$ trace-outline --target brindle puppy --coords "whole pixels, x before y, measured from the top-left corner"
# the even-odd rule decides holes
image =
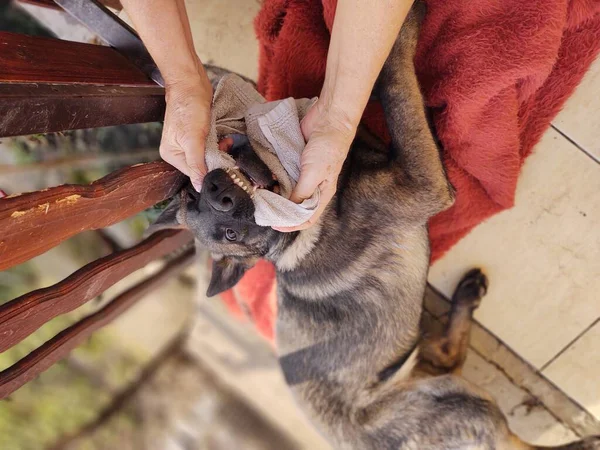
[[[200,195],[189,189],[173,202],[156,226],[186,226],[212,254],[215,261],[208,293],[209,297],[232,287],[259,257],[268,259],[277,265],[278,303],[276,333],[280,361],[285,377],[303,410],[335,447],[350,449],[531,449],[511,433],[499,408],[488,395],[458,375],[466,354],[471,317],[488,284],[484,276],[477,270],[468,274],[459,286],[453,298],[451,319],[443,336],[420,341],[419,325],[429,263],[428,219],[453,204],[453,191],[447,180],[433,135],[429,129],[413,63],[421,12],[413,8],[381,73],[378,88],[392,139],[391,150],[363,131],[358,133],[340,176],[337,194],[318,223],[307,231],[285,234],[254,224],[252,199],[220,169],[206,175]],[[265,167],[250,156],[236,160],[249,179],[265,178]],[[600,447],[598,438],[561,447],[565,449],[590,449]],[[250,148],[236,153],[249,155]]]

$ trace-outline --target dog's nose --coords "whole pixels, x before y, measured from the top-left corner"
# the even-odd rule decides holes
[[[202,194],[206,196],[208,202],[216,211],[227,212],[231,210],[236,206],[237,196],[234,188],[235,186],[223,170],[216,170],[208,173],[203,181]]]

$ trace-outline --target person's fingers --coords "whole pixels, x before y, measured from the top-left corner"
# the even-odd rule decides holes
[[[295,203],[300,203],[306,199],[311,197],[322,182],[326,179],[327,175],[326,170],[320,165],[310,165],[302,167],[299,179],[289,199]]]
[[[160,155],[163,160],[177,169],[189,177],[189,173],[188,166],[186,160],[185,154],[182,150],[174,148],[172,145],[166,144],[161,144],[159,151]]]
[[[319,206],[313,215],[307,221],[300,225],[295,227],[271,227],[274,229],[281,232],[291,232],[304,230],[313,226],[317,222],[336,192],[337,181],[330,182],[325,180],[319,187],[321,191]]]
[[[205,151],[206,139],[209,131],[212,88],[205,73],[201,73],[198,78],[186,83],[177,83],[167,86],[166,98],[167,104],[161,147],[161,156],[167,161],[189,177],[196,191],[201,191],[202,181],[207,171],[205,159]]]
[[[202,182],[207,172],[207,169],[205,159],[205,149],[206,135],[203,131],[199,133],[195,133],[183,139],[182,145],[189,170],[189,176],[194,187],[197,191],[201,190]]]

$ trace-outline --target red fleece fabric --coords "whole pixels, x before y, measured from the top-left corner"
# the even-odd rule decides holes
[[[432,261],[437,260],[476,225],[498,212],[513,206],[517,180],[523,162],[581,79],[600,50],[600,1],[594,0],[428,0],[426,17],[421,30],[415,63],[426,105],[432,109],[436,131],[443,148],[443,160],[450,180],[458,193],[453,207],[433,218],[430,223]],[[264,0],[262,8],[254,23],[260,46],[258,89],[269,101],[289,97],[313,97],[319,94],[325,75],[326,57],[337,0]],[[273,266],[262,261],[246,274],[236,288],[224,296],[235,310],[238,303],[246,305],[260,332],[271,340],[273,335],[275,283]],[[363,118],[364,125],[387,140],[383,114],[378,104],[369,104]]]

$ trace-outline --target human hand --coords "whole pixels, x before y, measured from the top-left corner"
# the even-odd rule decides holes
[[[165,118],[160,148],[160,154],[163,159],[189,177],[195,189],[200,192],[203,179],[207,172],[205,161],[205,145],[210,126],[210,111],[212,99],[212,87],[207,75],[200,66],[197,76],[187,77],[183,81],[167,82],[166,89],[166,107]]]
[[[338,178],[356,131],[356,126],[339,110],[327,106],[320,98],[311,108],[301,123],[301,128],[307,144],[301,156],[300,178],[289,200],[299,203],[312,196],[316,189],[320,188],[320,200],[319,207],[307,222],[295,227],[274,227],[277,231],[287,232],[303,230],[308,228],[315,224],[336,192]]]

